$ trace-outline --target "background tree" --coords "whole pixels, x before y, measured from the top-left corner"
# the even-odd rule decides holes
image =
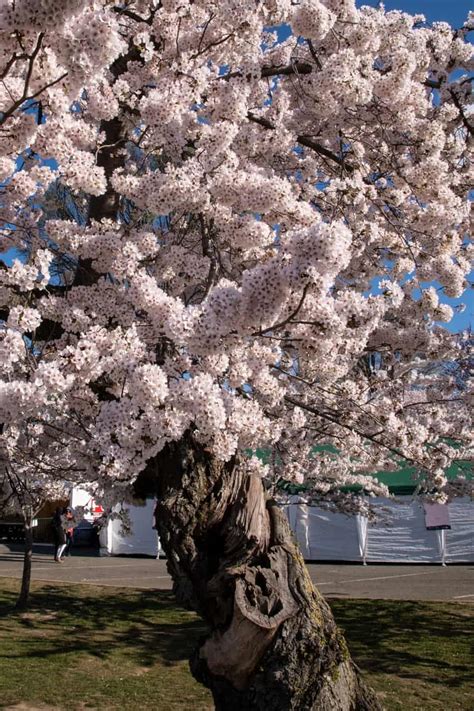
[[[366,473],[393,465],[393,456],[414,463],[422,479],[443,495],[445,465],[465,454],[471,437],[465,391],[455,398],[448,378],[437,382],[435,396],[426,399],[429,364],[456,360],[460,344],[438,325],[453,315],[442,296],[461,296],[469,268],[470,86],[471,48],[466,39],[472,20],[457,32],[442,22],[429,28],[421,17],[354,5],[353,0],[269,0],[265,2],[54,0],[4,2],[1,11],[1,107],[2,245],[24,255],[0,272],[4,354],[0,399],[4,446],[28,417],[58,435],[67,466],[96,481],[97,491],[118,496],[138,477],[136,488],[159,496],[157,522],[178,596],[201,612],[212,632],[194,656],[192,671],[212,689],[217,709],[376,709],[378,703],[364,685],[326,604],[313,588],[282,514],[261,483],[278,475],[300,482],[307,475],[314,491],[327,494],[350,482],[383,491]],[[74,201],[59,219],[43,207],[53,185]],[[265,446],[275,453],[267,467],[244,453]],[[310,457],[316,444],[333,444],[339,457]]]
[[[25,539],[21,585],[16,605],[20,609],[25,609],[28,604],[30,590],[33,548],[33,534],[34,520],[47,502],[68,498],[69,487],[65,478],[67,476],[62,459],[57,470],[57,463],[52,461],[51,450],[58,450],[57,437],[45,447],[45,437],[44,428],[39,422],[26,424],[22,430],[14,425],[8,435],[2,437],[0,453],[0,511],[2,515],[18,515],[22,518]]]

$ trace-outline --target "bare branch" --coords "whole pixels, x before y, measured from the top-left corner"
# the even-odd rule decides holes
[[[0,116],[0,126],[4,124],[16,110],[18,108],[25,102],[36,98],[46,90],[63,80],[68,75],[67,71],[55,80],[43,86],[33,94],[29,96],[27,94],[31,73],[25,82],[25,86],[22,97],[13,103],[9,109]]]
[[[347,172],[352,173],[355,169],[356,166],[350,163],[346,162],[345,158],[341,157],[332,151],[323,146],[312,138],[304,135],[299,135],[296,140],[300,145],[308,148],[336,163],[345,169]],[[265,118],[256,115],[251,112],[248,112],[247,117],[251,122],[256,123],[267,129],[273,130],[277,127],[272,122]]]
[[[265,78],[275,76],[306,75],[312,73],[313,68],[311,64],[304,62],[295,62],[289,65],[267,66],[262,67],[261,74],[260,73],[261,78]],[[218,78],[228,81],[233,78],[243,77],[244,73],[240,70],[237,70],[224,75]],[[245,74],[247,79],[251,78],[251,74]]]
[[[285,400],[291,404],[305,410],[342,428],[355,433],[365,439],[369,440],[378,446],[392,452],[394,454],[415,465],[419,465],[415,460],[405,455],[398,450],[376,439],[378,435],[382,434],[382,431],[372,434],[363,432],[354,426],[339,421],[339,420],[328,413],[322,412],[315,408],[303,402],[298,401],[289,396],[285,396]]]
[[[281,328],[291,322],[294,317],[298,314],[300,310],[303,305],[306,295],[310,286],[310,283],[307,283],[303,290],[303,292],[299,302],[295,310],[283,321],[279,323],[273,325],[258,332],[253,334],[254,336],[263,335]]]
[[[134,21],[138,23],[144,23],[150,25],[152,24],[156,11],[160,6],[159,4],[150,14],[148,18],[144,18],[139,15],[133,11],[127,8],[114,6],[112,9],[112,11],[122,16],[125,16]]]

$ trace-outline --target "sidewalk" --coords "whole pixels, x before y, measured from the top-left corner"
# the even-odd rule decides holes
[[[340,598],[391,599],[406,600],[448,600],[474,604],[474,564],[443,567],[435,565],[374,565],[364,566],[355,564],[317,563],[308,565],[311,578],[325,596]],[[171,589],[172,583],[166,569],[166,561],[150,558],[128,557],[99,557],[97,549],[73,548],[73,555],[60,564],[53,562],[53,546],[47,544],[34,546],[32,579],[52,582],[129,587],[140,589]],[[20,578],[22,569],[22,546],[17,544],[0,545],[0,577]]]

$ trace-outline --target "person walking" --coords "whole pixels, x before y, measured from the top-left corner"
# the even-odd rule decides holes
[[[66,547],[66,537],[64,509],[61,507],[57,507],[53,516],[52,523],[54,547],[54,558],[55,562],[62,563],[63,561],[61,557]]]
[[[77,524],[73,510],[69,506],[65,511],[65,524],[66,528],[65,533],[66,546],[63,553],[64,557],[69,556],[71,547],[73,542],[74,529]]]

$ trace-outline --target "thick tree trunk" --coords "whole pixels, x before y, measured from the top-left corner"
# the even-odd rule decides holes
[[[126,133],[122,119],[117,116],[107,120],[102,120],[100,124],[100,132],[104,137],[103,142],[97,153],[96,165],[103,168],[107,185],[105,192],[101,195],[91,196],[87,220],[89,226],[92,220],[99,221],[108,219],[114,222],[117,218],[120,202],[120,196],[111,185],[111,179],[114,171],[124,166],[125,162],[124,147],[126,143]],[[95,284],[102,275],[95,270],[91,259],[79,259],[73,285],[78,286],[89,286]],[[142,60],[139,50],[132,43],[128,53],[117,58],[111,66],[110,71],[115,81],[126,72],[130,61],[140,62]]]
[[[374,694],[363,682],[327,604],[313,586],[301,555],[294,543],[284,514],[274,502],[266,499],[261,480],[238,469],[235,461],[223,464],[215,460],[188,436],[178,443],[169,445],[158,458],[155,479],[158,501],[156,521],[178,600],[196,609],[210,626],[210,634],[202,643],[191,661],[191,669],[196,678],[211,688],[217,711],[280,711],[380,709]]]
[[[30,590],[33,547],[33,542],[32,517],[25,517],[24,522],[25,546],[24,553],[22,577],[20,593],[16,605],[16,609],[26,609],[28,604]]]

